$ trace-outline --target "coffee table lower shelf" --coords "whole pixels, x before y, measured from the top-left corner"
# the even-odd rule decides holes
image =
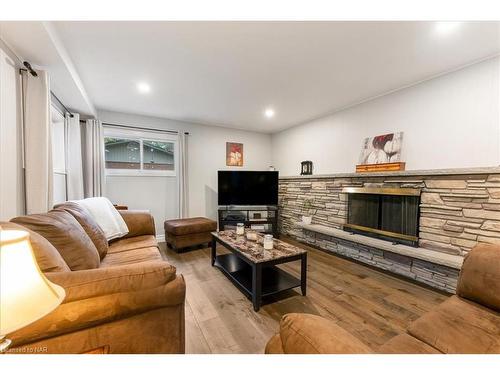
[[[222,271],[250,300],[252,296],[252,267],[242,260],[237,256],[233,254],[226,254],[222,255],[217,255],[215,261],[214,265]],[[284,271],[275,266],[269,265],[262,268],[262,278],[261,297],[267,297],[291,289],[301,286],[301,281]]]

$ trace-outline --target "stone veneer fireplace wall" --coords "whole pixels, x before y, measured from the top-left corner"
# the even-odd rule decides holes
[[[396,251],[386,251],[388,246],[378,246],[376,241],[362,244],[355,240],[351,240],[340,232],[336,235],[335,229],[341,229],[347,218],[347,195],[341,191],[348,187],[418,188],[422,191],[421,196],[419,230],[419,247],[414,250],[449,258],[460,259],[478,243],[489,243],[500,244],[500,168],[475,168],[474,169],[415,171],[384,173],[281,177],[279,186],[280,210],[279,228],[281,233],[288,235],[300,241],[385,269],[450,292],[454,292],[460,265],[451,266],[445,262],[428,261],[425,257],[416,257],[402,255]],[[314,199],[312,213],[314,226],[304,226],[300,225],[305,199]]]

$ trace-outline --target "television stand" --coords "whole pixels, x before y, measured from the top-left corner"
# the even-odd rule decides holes
[[[279,238],[278,225],[278,206],[219,206],[218,211],[218,224],[219,230],[231,229],[235,229],[238,223],[243,223],[246,228],[251,228],[259,232],[267,234],[272,234],[274,238]]]

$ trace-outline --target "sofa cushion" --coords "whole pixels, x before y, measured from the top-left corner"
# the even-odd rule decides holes
[[[489,307],[500,312],[500,249],[498,245],[484,244],[477,244],[469,253],[465,258],[460,274],[457,289],[457,294],[462,297],[469,299],[478,303]]]
[[[280,322],[280,336],[282,343],[283,351],[288,354],[352,354],[371,353],[371,349],[349,333],[333,322],[316,315],[291,313],[284,316]]]
[[[158,247],[158,243],[154,235],[145,235],[141,236],[134,237],[121,239],[113,241],[109,244],[109,253],[115,253],[141,248],[154,247]]]
[[[97,223],[86,209],[82,206],[76,203],[72,202],[66,202],[54,207],[59,210],[63,210],[68,212],[75,218],[85,231],[90,238],[94,244],[99,254],[101,261],[106,254],[108,250],[108,242],[104,233]]]
[[[409,326],[408,331],[411,335],[444,353],[468,354],[473,353],[500,353],[500,314],[482,306],[456,296],[452,296],[432,311],[419,318]]]
[[[143,248],[135,249],[113,253],[108,253],[101,263],[101,267],[111,267],[135,263],[150,261],[162,260],[160,253],[157,247],[149,247]]]
[[[99,255],[95,246],[90,238],[78,222],[72,215],[65,211],[60,211],[54,210],[44,214],[36,214],[18,217],[11,220],[16,223],[25,226],[44,237],[57,249],[71,270],[75,270],[90,269],[99,267]]]
[[[408,334],[404,333],[396,336],[391,339],[379,348],[378,353],[387,354],[442,354],[438,350]]]
[[[70,269],[58,251],[48,240],[37,233],[24,226],[11,222],[0,222],[1,229],[16,230],[23,230],[29,233],[30,237],[30,241],[38,266],[42,272],[65,272],[70,271]]]
[[[217,224],[215,221],[202,217],[195,217],[192,218],[168,220],[164,222],[164,226],[165,232],[170,233],[174,235],[185,235],[195,233],[208,232],[217,230]]]

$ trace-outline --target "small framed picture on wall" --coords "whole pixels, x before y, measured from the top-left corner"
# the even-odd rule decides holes
[[[243,145],[242,143],[238,143],[226,142],[226,166],[236,166],[240,167],[243,166]]]

